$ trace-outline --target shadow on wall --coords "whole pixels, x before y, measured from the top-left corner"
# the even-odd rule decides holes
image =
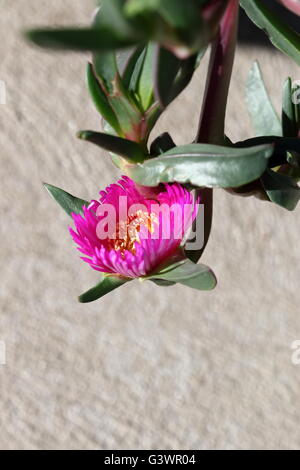
[[[267,47],[273,47],[266,34],[261,30],[256,27],[242,10],[240,21],[239,34],[239,40],[240,44],[250,45],[252,44],[256,46]],[[296,31],[300,33],[300,21],[298,17],[282,6],[274,0],[265,0],[265,4],[269,6],[273,11],[277,13]]]

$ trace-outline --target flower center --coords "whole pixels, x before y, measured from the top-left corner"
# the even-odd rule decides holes
[[[126,221],[121,221],[117,223],[116,231],[113,238],[109,240],[110,244],[110,248],[117,251],[121,251],[122,255],[127,250],[135,254],[135,242],[140,243],[140,233],[143,226],[151,233],[155,232],[154,231],[154,223],[157,223],[157,217],[155,214],[146,212],[140,210],[135,213],[129,216]]]

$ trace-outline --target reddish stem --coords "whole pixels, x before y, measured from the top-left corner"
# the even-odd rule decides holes
[[[218,34],[212,46],[207,82],[200,122],[197,138],[197,142],[217,144],[224,144],[224,140],[225,120],[227,101],[234,60],[238,25],[239,0],[229,0],[229,2],[221,22]]]
[[[216,39],[212,46],[210,62],[204,100],[196,142],[201,143],[224,144],[225,120],[227,101],[234,60],[237,35],[239,4],[239,0],[229,0],[228,5],[224,14]],[[211,231],[213,214],[213,190],[209,188],[203,188],[201,191],[201,203],[205,205],[204,238],[204,246],[193,261],[197,262],[200,259],[207,245]]]

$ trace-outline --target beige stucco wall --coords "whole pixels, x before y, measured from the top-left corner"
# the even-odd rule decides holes
[[[1,276],[0,341],[6,341],[8,365],[0,367],[0,448],[5,449],[159,449],[247,449],[300,448],[300,368],[291,363],[291,342],[300,338],[299,286],[300,271],[299,258],[300,212],[290,213],[270,204],[251,199],[234,198],[222,191],[215,191],[215,215],[212,236],[202,260],[218,274],[219,287],[211,293],[202,293],[182,287],[162,289],[150,283],[130,285],[91,305],[79,305],[75,297],[97,282],[97,274],[79,260],[67,230],[69,220],[42,189],[42,181],[50,182],[84,198],[95,198],[99,190],[118,176],[105,153],[77,140],[74,135],[79,128],[98,128],[99,119],[89,99],[84,83],[85,55],[55,54],[28,47],[19,33],[27,26],[40,24],[87,23],[93,1],[2,0],[0,20],[0,77],[7,85],[7,105],[0,105],[1,213]],[[243,87],[247,72],[255,58],[260,59],[274,100],[280,106],[281,85],[287,74],[300,79],[299,69],[281,54],[249,47],[238,51],[228,113],[228,131],[233,138],[249,138],[251,131],[243,100]],[[197,102],[201,102],[206,60],[191,87],[170,109],[159,125],[160,130],[169,130],[178,143],[191,141],[197,125]]]

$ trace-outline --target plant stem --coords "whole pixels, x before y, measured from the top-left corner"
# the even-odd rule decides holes
[[[196,142],[201,143],[224,144],[225,136],[225,120],[227,101],[234,60],[237,36],[239,9],[239,0],[229,0],[229,2],[220,25],[220,29],[212,46],[209,68],[204,99]],[[213,190],[209,188],[205,188],[201,190],[201,204],[204,204],[205,210],[204,231],[204,246],[198,253],[193,255],[193,261],[197,262],[201,257],[207,245],[211,231],[213,214]]]
[[[201,143],[224,144],[225,120],[227,101],[234,60],[236,44],[238,22],[239,4],[239,0],[230,0],[227,7],[220,25],[220,29],[212,46],[210,62],[204,99],[197,138],[197,142]]]

